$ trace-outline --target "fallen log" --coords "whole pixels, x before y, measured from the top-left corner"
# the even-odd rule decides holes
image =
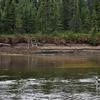
[[[0,42],[0,47],[6,46],[9,47],[10,45],[11,44],[1,43]]]

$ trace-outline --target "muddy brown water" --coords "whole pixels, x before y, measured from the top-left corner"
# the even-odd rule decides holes
[[[40,55],[42,56],[36,55],[29,55],[25,56],[17,55],[0,55],[0,100],[100,100],[100,94],[99,87],[100,86],[96,87],[96,81],[95,77],[96,77],[100,78],[100,59],[99,55],[91,54],[93,55],[82,55],[70,54],[68,55]]]

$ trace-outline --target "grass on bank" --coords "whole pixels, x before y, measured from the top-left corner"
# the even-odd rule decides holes
[[[43,43],[54,43],[55,45],[55,41],[57,44],[59,41],[59,45],[60,45],[64,44],[63,45],[67,43],[82,44],[89,44],[95,46],[100,45],[100,32],[94,34],[88,33],[81,33],[65,32],[60,32],[58,33],[45,34],[39,33],[32,33],[34,34],[30,33],[32,34],[28,33],[22,33],[24,34],[18,33],[11,33],[7,34],[9,33],[4,33],[0,35],[0,42],[7,43],[9,43],[9,40],[11,43],[11,41],[16,43],[17,42],[27,42],[27,39],[36,39]]]

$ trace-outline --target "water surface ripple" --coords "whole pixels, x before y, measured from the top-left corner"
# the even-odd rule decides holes
[[[77,55],[79,56],[74,55],[60,56],[52,55],[54,56],[17,56],[5,55],[1,55],[0,58],[0,100],[100,100],[100,89],[99,84],[96,80],[96,77],[100,78],[100,65],[99,61],[100,61],[99,57],[94,55],[88,56],[83,56]]]

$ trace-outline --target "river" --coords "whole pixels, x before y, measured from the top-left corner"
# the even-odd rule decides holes
[[[84,55],[70,54],[68,55],[28,55],[24,56],[20,55],[0,55],[0,100],[100,100],[100,95],[99,86],[96,82],[96,78],[97,76],[99,81],[100,73],[100,56],[95,54],[89,55]]]

